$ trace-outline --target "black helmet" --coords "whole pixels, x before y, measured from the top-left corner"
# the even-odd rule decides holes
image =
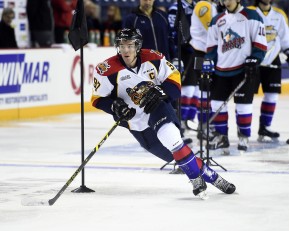
[[[117,49],[119,47],[119,43],[124,40],[134,40],[136,48],[137,53],[139,52],[142,46],[142,42],[143,42],[142,36],[139,30],[140,29],[131,29],[125,28],[121,30],[117,33],[114,44]]]

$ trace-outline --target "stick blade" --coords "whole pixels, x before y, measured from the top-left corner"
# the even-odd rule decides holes
[[[41,199],[43,200],[39,200],[32,198],[24,198],[21,200],[21,204],[24,206],[50,206],[49,201],[47,200]]]

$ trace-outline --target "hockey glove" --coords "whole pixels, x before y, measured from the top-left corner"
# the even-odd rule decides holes
[[[133,108],[129,108],[128,106],[129,105],[125,103],[123,99],[119,98],[117,98],[117,99],[113,101],[112,106],[112,110],[116,116],[118,118],[116,119],[121,119],[121,121],[127,121],[133,118],[136,112],[137,111]]]
[[[152,112],[159,106],[160,102],[168,97],[161,87],[156,85],[156,86],[153,87],[149,89],[145,96],[141,99],[140,104],[140,108],[143,108],[144,106],[144,112],[148,114]]]
[[[258,70],[259,60],[257,58],[250,56],[246,58],[244,66],[245,66],[245,73],[248,79],[252,80],[253,79],[254,79],[258,72]]]

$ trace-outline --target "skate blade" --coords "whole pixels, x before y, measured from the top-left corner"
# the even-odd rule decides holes
[[[257,140],[259,143],[272,143],[276,144],[279,143],[279,139],[277,138],[272,138],[264,136],[259,136]]]
[[[230,155],[230,152],[229,148],[222,148],[222,155]]]
[[[197,195],[200,199],[205,200],[209,199],[209,197],[206,192],[207,191],[203,191],[201,192]]]
[[[246,153],[248,151],[243,150],[239,150],[240,155],[242,155]]]

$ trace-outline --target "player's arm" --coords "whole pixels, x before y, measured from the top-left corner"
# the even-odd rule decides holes
[[[128,104],[124,102],[125,101],[121,98],[111,96],[114,94],[112,94],[114,87],[109,81],[107,76],[103,76],[99,75],[95,70],[94,75],[93,82],[93,86],[91,100],[92,106],[93,106],[105,112],[114,116],[116,120],[118,120],[127,121],[133,118],[137,111],[133,108],[129,108]]]
[[[92,89],[91,102],[92,106],[105,112],[113,115],[114,113],[111,108],[113,103],[113,99],[111,96],[111,91],[112,93],[114,87],[109,81],[107,77],[99,75],[95,70],[94,73],[93,84]]]
[[[176,67],[171,63],[164,58],[162,58],[159,67],[157,79],[156,78],[157,85],[148,88],[143,97],[140,101],[140,108],[143,108],[145,113],[151,113],[159,106],[162,101],[171,101],[180,97],[181,93],[180,88],[181,90],[181,85],[180,74]]]
[[[261,63],[263,60],[266,54],[267,48],[267,44],[265,27],[262,19],[256,11],[253,11],[254,14],[253,15],[251,10],[251,17],[249,20],[250,28],[250,32],[252,44],[252,48],[251,57],[253,57],[257,58],[259,63]]]
[[[206,44],[207,52],[205,56],[205,58],[211,60],[216,64],[217,62],[217,58],[218,40],[218,28],[216,24],[217,18],[218,17],[214,17],[212,20],[208,29],[207,42]]]
[[[282,15],[281,20],[281,25],[278,32],[278,35],[280,39],[281,47],[282,51],[287,55],[287,62],[289,62],[289,35],[288,20],[287,16],[282,9],[278,9],[279,13]]]
[[[161,88],[162,88],[167,95],[168,96],[168,100],[172,101],[180,97],[181,95],[181,78],[180,73],[174,65],[170,62],[163,58],[161,61],[159,69],[158,80],[160,83]]]

